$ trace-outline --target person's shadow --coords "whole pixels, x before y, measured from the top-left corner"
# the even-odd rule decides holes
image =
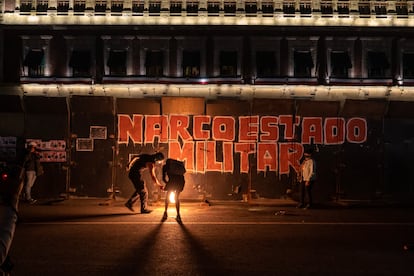
[[[224,271],[223,266],[218,259],[215,258],[212,253],[208,251],[199,239],[193,235],[189,229],[182,223],[178,224],[172,223],[162,223],[162,222],[144,236],[140,238],[136,245],[129,246],[129,252],[123,256],[115,256],[119,261],[119,265],[108,269],[106,275],[230,275]],[[133,231],[140,231],[138,228]],[[133,232],[127,235],[134,235]]]

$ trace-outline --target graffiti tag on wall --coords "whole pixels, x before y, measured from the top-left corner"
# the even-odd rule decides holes
[[[339,145],[345,143],[364,143],[367,139],[367,123],[365,118],[355,117],[351,118],[333,117],[302,117],[289,115],[269,116],[237,116],[179,115],[147,115],[135,114],[131,116],[126,114],[118,114],[118,144],[125,144],[131,143],[140,145],[157,143],[168,144],[168,157],[186,161],[187,171],[199,173],[212,172],[234,173],[236,159],[241,173],[249,173],[249,157],[254,156],[257,162],[257,172],[274,171],[280,174],[288,174],[291,166],[297,171],[300,166],[300,160],[304,152],[304,146],[313,144],[328,145]],[[240,158],[235,158],[236,154]]]

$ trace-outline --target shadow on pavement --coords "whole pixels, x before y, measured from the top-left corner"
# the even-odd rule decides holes
[[[198,275],[230,275],[229,271],[227,271],[223,268],[223,264],[221,264],[219,259],[215,258],[208,250],[206,250],[199,240],[188,230],[184,223],[179,223],[180,226],[186,240],[187,240],[187,244],[192,253],[192,257],[196,263],[198,271],[196,271]]]

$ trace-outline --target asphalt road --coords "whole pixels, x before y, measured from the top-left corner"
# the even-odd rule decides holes
[[[131,213],[123,206],[123,202],[87,201],[71,201],[49,205],[21,206],[21,220],[18,226],[11,252],[15,267],[12,275],[204,275],[410,275],[414,275],[414,249],[404,251],[403,246],[414,244],[414,209],[410,207],[360,206],[349,208],[334,206],[322,206],[309,210],[296,209],[292,204],[272,205],[215,202],[211,205],[196,203],[184,203],[182,207],[182,224],[176,223],[174,208],[170,207],[168,221],[161,222],[163,208],[162,204],[152,206],[153,213],[145,215]]]

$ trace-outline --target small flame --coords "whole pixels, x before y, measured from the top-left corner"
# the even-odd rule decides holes
[[[169,196],[169,202],[171,203],[175,203],[175,192],[171,192]]]

